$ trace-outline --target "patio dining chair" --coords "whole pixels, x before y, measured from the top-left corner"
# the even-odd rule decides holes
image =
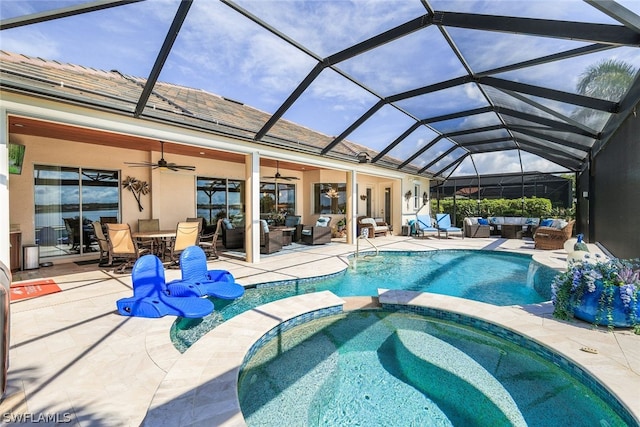
[[[109,248],[109,265],[113,265],[114,260],[122,258],[123,262],[114,272],[119,273],[124,273],[127,268],[141,256],[149,251],[145,248],[139,248],[135,240],[133,238],[129,224],[107,223],[107,232]]]
[[[141,232],[160,231],[159,219],[138,219],[138,231]],[[162,242],[152,238],[146,238],[144,239],[138,238],[137,241],[139,247],[143,248],[147,248],[152,253],[161,253],[162,251],[155,246],[162,246]]]
[[[218,259],[216,244],[221,230],[221,220],[218,221],[215,231],[213,233],[206,231],[211,228],[206,226],[205,218],[200,217],[189,217],[185,220],[188,222],[197,222],[199,225],[199,237],[198,246],[204,251],[207,258],[211,258]]]
[[[109,252],[109,244],[103,230],[102,225],[99,221],[93,221],[92,224],[94,231],[95,240],[97,241],[100,254],[99,265],[103,265],[104,261],[108,260]]]
[[[169,243],[169,248],[167,248],[167,253],[170,261],[169,267],[177,267],[179,264],[179,257],[183,250],[190,246],[197,246],[199,241],[199,234],[200,224],[197,222],[184,221],[177,224],[176,231],[176,236]]]

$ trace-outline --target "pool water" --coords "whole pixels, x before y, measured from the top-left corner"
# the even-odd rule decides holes
[[[247,289],[242,298],[232,301],[213,299],[216,311],[202,319],[179,319],[172,327],[171,338],[177,349],[183,352],[203,335],[221,323],[243,312],[273,301],[306,293],[328,290],[339,296],[377,296],[378,288],[397,289],[444,294],[499,305],[532,304],[551,300],[550,290],[551,282],[557,271],[534,262],[529,255],[490,251],[448,250],[423,252],[382,252],[377,256],[367,256],[351,259],[349,268],[343,273],[327,279],[309,279],[262,285],[254,289]]]
[[[335,426],[358,425],[375,426],[465,426],[623,426],[623,420],[589,389],[552,363],[521,347],[492,335],[452,323],[405,313],[377,311],[355,311],[312,321],[285,332],[263,346],[246,363],[239,380],[239,398],[242,411],[248,426]]]

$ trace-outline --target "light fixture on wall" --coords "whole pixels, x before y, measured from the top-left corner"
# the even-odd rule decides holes
[[[357,158],[359,163],[363,164],[364,163],[368,163],[371,161],[371,157],[367,152],[363,151],[357,154]]]

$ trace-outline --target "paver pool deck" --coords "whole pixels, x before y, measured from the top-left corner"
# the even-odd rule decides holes
[[[263,313],[253,310],[230,320],[206,335],[182,355],[171,343],[169,333],[174,317],[151,319],[120,316],[115,309],[115,300],[132,295],[131,277],[95,267],[67,274],[63,264],[51,268],[17,273],[13,281],[38,277],[53,278],[63,292],[11,302],[10,360],[7,391],[0,407],[3,425],[29,425],[35,420],[41,425],[55,425],[100,426],[158,426],[201,425],[206,418],[206,425],[244,425],[237,402],[236,375],[248,347],[273,325],[263,320],[269,316],[275,325],[282,319],[321,307],[344,303],[345,311],[370,304],[371,298],[339,298],[328,292],[299,297],[293,306],[271,303]],[[608,331],[583,322],[562,322],[551,317],[552,306],[548,303],[531,306],[490,307],[478,310],[479,303],[442,296],[431,296],[428,300],[418,297],[418,303],[476,316],[531,336],[583,367],[614,393],[636,418],[640,420],[640,337],[627,330]],[[293,245],[278,253],[262,257],[260,263],[248,264],[232,254],[223,254],[219,260],[209,261],[209,267],[229,270],[242,285],[331,274],[347,268],[347,258],[357,247],[341,242],[314,246]],[[402,236],[386,236],[370,240],[381,250],[419,251],[441,249],[480,249],[533,254],[537,261],[564,270],[567,254],[563,251],[534,251],[532,241],[496,238],[460,239],[415,238]],[[167,281],[179,277],[180,270],[166,270]],[[596,349],[597,354],[580,351],[584,347]],[[369,249],[361,240],[361,249]]]

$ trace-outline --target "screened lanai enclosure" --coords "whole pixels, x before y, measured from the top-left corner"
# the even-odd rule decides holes
[[[616,256],[627,257],[640,255],[636,215],[640,200],[638,103],[640,99],[640,2],[634,0],[475,1],[471,0],[278,1],[178,0],[156,1],[37,1],[2,1],[0,48],[4,51],[116,72],[138,83],[127,102],[108,96],[94,102],[100,108],[143,119],[166,120],[166,112],[155,107],[154,86],[160,81],[200,89],[268,113],[265,120],[232,127],[220,117],[198,113],[214,130],[265,145],[334,159],[367,162],[383,170],[397,170],[431,179],[435,184],[500,175],[545,175],[576,174],[577,227],[591,242],[599,241]],[[43,81],[37,85],[2,67],[2,89],[50,96],[76,103],[87,101],[72,91],[51,95]],[[327,137],[310,142],[289,131],[289,121],[314,130]],[[182,127],[195,114],[166,96]]]

